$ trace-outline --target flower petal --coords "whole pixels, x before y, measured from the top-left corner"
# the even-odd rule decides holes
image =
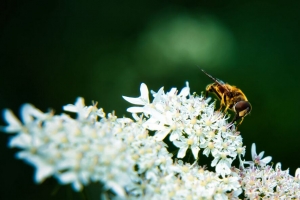
[[[24,104],[23,106],[22,104],[21,111],[21,115],[22,121],[26,124],[30,123],[31,121],[32,123],[33,117],[40,119],[44,119],[45,114],[38,109],[33,106],[34,105],[28,104]]]
[[[146,105],[146,102],[142,99],[138,97],[139,98],[134,98],[130,97],[122,96],[125,100],[133,104],[138,105]]]
[[[140,113],[144,111],[143,107],[131,107],[127,109],[127,112],[136,113]]]
[[[178,152],[177,157],[177,158],[181,158],[185,157],[186,153],[188,147],[181,147]]]
[[[191,149],[195,159],[199,158],[198,157],[198,153],[200,149],[198,146],[195,145],[191,147]]]
[[[262,164],[260,165],[264,166],[269,163],[272,159],[272,157],[270,156],[268,156],[266,157],[261,160]]]
[[[144,83],[142,83],[140,87],[141,97],[140,98],[144,100],[148,103],[149,103],[149,92],[146,84]]]
[[[158,141],[161,141],[167,136],[170,131],[170,129],[164,129],[166,130],[161,130],[156,132],[154,137],[156,137],[154,138]]]
[[[2,131],[12,133],[20,131],[21,127],[22,129],[22,125],[21,123],[11,110],[7,109],[6,108],[3,112],[3,116],[4,120],[8,123],[8,126],[4,127],[1,127],[0,131],[1,129]]]
[[[219,157],[215,157],[211,164],[212,167],[216,166],[216,165],[220,159]]]
[[[258,157],[261,159],[263,157],[264,153],[264,151],[263,151],[259,153]]]
[[[179,96],[181,96],[185,97],[189,95],[190,93],[190,88],[188,87],[184,87],[179,94]]]
[[[252,160],[254,160],[257,155],[256,151],[256,147],[255,143],[253,143],[251,149]]]

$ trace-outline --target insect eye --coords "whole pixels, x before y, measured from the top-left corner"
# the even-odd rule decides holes
[[[234,106],[234,109],[238,116],[239,117],[245,117],[249,112],[250,114],[251,108],[252,110],[251,104],[247,101],[241,101],[237,102]]]

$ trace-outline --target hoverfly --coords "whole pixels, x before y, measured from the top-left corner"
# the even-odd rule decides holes
[[[244,118],[244,117],[248,115],[252,109],[252,107],[250,103],[244,93],[238,88],[213,77],[207,73],[202,69],[201,69],[203,73],[204,73],[214,81],[214,83],[208,85],[207,84],[205,97],[207,97],[209,91],[215,94],[220,100],[220,111],[224,105],[225,107],[225,112],[229,109],[234,111],[235,112],[235,116],[233,119],[232,124],[238,120],[241,119],[241,121],[237,124],[237,128],[242,122]]]

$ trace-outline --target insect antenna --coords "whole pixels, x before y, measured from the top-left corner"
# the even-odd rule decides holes
[[[204,73],[216,83],[221,87],[223,88],[228,92],[230,92],[227,87],[226,87],[224,82],[215,78],[209,74],[204,71],[204,70],[199,67],[202,72]]]

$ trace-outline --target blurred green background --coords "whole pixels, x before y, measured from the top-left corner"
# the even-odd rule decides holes
[[[300,60],[299,54],[300,38],[300,2],[272,0],[265,1],[223,0],[175,1],[144,0],[110,1],[66,1],[62,0],[40,1],[36,0],[26,1],[5,0],[0,2],[0,109],[9,108],[18,113],[21,103],[30,102],[43,111],[53,108],[59,114],[62,110],[62,105],[73,103],[78,96],[84,97],[89,105],[93,99],[107,112],[116,111],[117,116],[131,116],[125,111],[129,104],[124,101],[121,96],[139,96],[139,87],[141,82],[146,83],[150,89],[157,91],[163,85],[167,92],[172,86],[180,89],[189,81],[192,92],[200,93],[212,81],[199,70],[198,66],[219,79],[241,88],[247,96],[253,107],[251,115],[245,118],[240,130],[247,148],[247,157],[249,161],[251,144],[255,141],[259,152],[265,150],[267,155],[271,155],[274,163],[281,162],[284,169],[289,168],[292,175],[300,165],[299,154],[300,123],[298,114],[300,110],[299,72]],[[2,158],[0,172],[2,181],[0,199],[64,199],[66,194],[60,190],[57,196],[50,196],[56,182],[50,179],[40,186],[33,184],[33,168],[14,158],[15,150],[7,149],[8,135],[1,134],[0,153]],[[82,198],[76,193],[70,194],[76,199]]]

